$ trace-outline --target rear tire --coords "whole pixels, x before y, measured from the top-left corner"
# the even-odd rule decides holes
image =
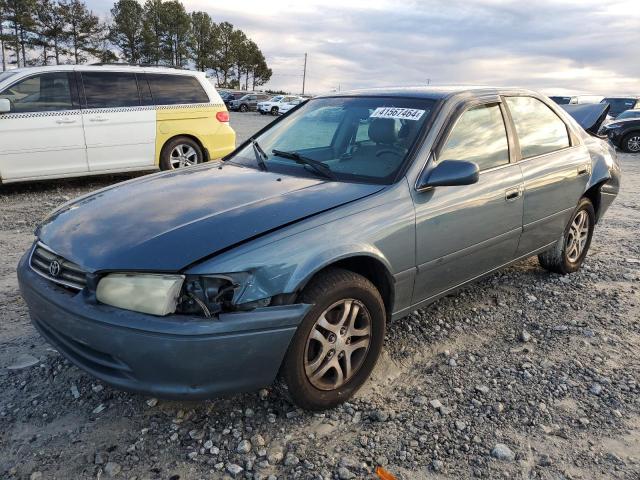
[[[291,342],[280,371],[279,387],[296,405],[309,410],[322,410],[334,407],[350,398],[368,379],[379,357],[384,340],[386,317],[384,302],[375,286],[366,278],[353,272],[335,268],[321,273],[309,283],[300,296],[299,302],[313,305],[299,326]]]
[[[640,153],[640,132],[631,132],[624,137],[621,143],[622,148],[627,152],[632,153]]]
[[[248,111],[248,106],[246,104],[242,104],[240,107],[240,112],[243,112],[244,113]]]
[[[160,170],[172,170],[177,168],[195,165],[204,162],[204,157],[202,149],[196,141],[189,137],[180,136],[173,139],[165,144],[161,151],[160,160]]]
[[[581,198],[562,236],[552,248],[538,255],[540,265],[546,270],[563,275],[576,272],[581,266],[588,252],[593,234],[595,223],[595,212],[592,204],[590,200],[586,198]]]

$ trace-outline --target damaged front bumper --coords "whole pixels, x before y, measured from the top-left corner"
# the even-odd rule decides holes
[[[193,316],[174,315],[166,317],[158,317],[97,304],[83,291],[75,293],[56,285],[35,273],[28,264],[28,255],[24,255],[18,266],[18,278],[22,295],[28,305],[32,322],[45,339],[74,364],[101,380],[118,388],[167,398],[186,399],[210,398],[225,393],[254,390],[272,383],[276,376],[291,339],[310,306],[301,304],[262,308],[247,312],[224,313],[210,319]]]

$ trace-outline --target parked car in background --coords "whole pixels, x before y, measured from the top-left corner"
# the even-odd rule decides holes
[[[296,100],[301,97],[286,95],[278,95],[271,98],[267,101],[262,102],[258,103],[258,110],[261,114],[265,114],[278,115],[280,108],[286,104],[292,101]]]
[[[428,87],[361,91],[313,98],[257,133],[221,162],[129,181],[62,205],[37,228],[35,242],[17,266],[20,289],[36,328],[66,359],[115,387],[166,397],[204,398],[228,392],[261,388],[275,381],[301,407],[314,410],[331,408],[348,399],[369,377],[381,352],[387,321],[396,321],[474,280],[521,259],[537,254],[542,268],[564,275],[579,270],[588,252],[595,227],[619,192],[620,171],[614,148],[601,139],[590,135],[552,101],[534,92],[520,89]]]
[[[640,152],[640,109],[636,110],[629,110],[622,113],[613,120],[609,122],[601,128],[599,133],[607,136],[612,143],[617,147],[625,151],[632,153],[636,153]]]
[[[242,93],[227,91],[220,91],[219,93],[221,97],[228,109],[229,109],[230,105],[231,102],[240,98],[246,94],[243,91]]]
[[[300,97],[279,106],[278,111],[279,114],[283,114],[286,113],[307,99]]]
[[[229,103],[229,109],[233,111],[247,112],[248,111],[255,111],[259,102],[263,101],[269,98],[269,94],[255,93],[250,93],[244,95],[238,99],[234,100]]]
[[[562,96],[554,95],[548,97],[552,100],[557,104],[561,105],[572,104],[583,104],[598,103],[602,101],[603,97],[596,95],[582,95]]]
[[[1,183],[152,169],[170,170],[219,158],[231,152],[235,146],[235,133],[229,125],[229,115],[218,93],[202,73],[183,70],[102,65],[80,66],[55,66],[18,69],[0,74],[0,177]]]
[[[618,115],[627,110],[637,109],[640,108],[640,97],[628,96],[630,97],[606,97],[601,101],[604,103],[608,103],[610,106],[609,116],[612,118],[616,118]]]

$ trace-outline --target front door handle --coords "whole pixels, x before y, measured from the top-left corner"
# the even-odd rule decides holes
[[[99,116],[101,117],[93,117],[89,119],[92,122],[104,122],[108,121],[108,118]]]
[[[71,118],[60,118],[62,119],[57,119],[56,122],[58,124],[71,124],[76,123],[76,120]]]
[[[514,188],[508,189],[505,192],[505,200],[508,201],[514,201],[518,199],[522,194],[522,188],[523,187],[519,186]]]
[[[588,164],[584,164],[577,167],[577,174],[580,176],[589,173],[589,166]]]

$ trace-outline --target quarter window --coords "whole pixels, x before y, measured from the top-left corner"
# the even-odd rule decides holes
[[[7,88],[0,93],[0,98],[7,99],[11,102],[11,112],[19,113],[30,112],[60,111],[74,109],[73,105],[70,85],[69,80],[69,75],[65,72],[53,72],[34,76],[25,79]]]
[[[108,108],[138,106],[140,105],[140,99],[135,74],[131,73],[117,72],[82,72],[82,78],[83,82],[87,108]]]
[[[504,121],[498,104],[474,107],[465,111],[457,121],[438,157],[438,161],[449,160],[463,160],[477,163],[481,171],[509,163],[508,141]]]
[[[570,144],[567,128],[564,122],[546,105],[537,98],[522,96],[520,97],[507,97],[506,100],[518,135],[522,157],[527,158],[567,148]]]
[[[148,74],[147,76],[155,105],[162,105],[189,104],[198,103],[209,103],[209,98],[197,79],[189,75],[176,75]]]

